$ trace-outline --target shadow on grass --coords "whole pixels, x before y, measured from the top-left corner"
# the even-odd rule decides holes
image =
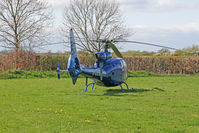
[[[104,95],[113,96],[125,96],[125,94],[129,94],[130,92],[130,94],[141,93],[152,91],[158,90],[159,91],[164,92],[166,91],[162,89],[155,87],[157,88],[149,89],[135,89],[131,90],[130,88],[130,91],[125,90],[123,93],[121,89],[110,89],[106,90],[106,94],[105,92]]]
[[[156,88],[151,89],[153,90],[157,90],[163,92],[165,92],[165,90],[161,89],[156,87]]]

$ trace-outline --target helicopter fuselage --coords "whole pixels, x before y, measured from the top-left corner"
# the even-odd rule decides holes
[[[81,65],[77,53],[75,40],[74,37],[73,31],[71,28],[70,33],[70,37],[71,51],[67,66],[68,71],[72,79],[73,84],[75,85],[79,75],[81,74],[86,77],[86,87],[84,91],[86,92],[88,87],[88,86],[92,84],[92,88],[93,90],[94,84],[98,84],[98,85],[111,87],[112,86],[116,86],[120,85],[123,91],[121,84],[125,83],[128,89],[128,85],[124,82],[128,79],[127,72],[128,74],[127,66],[125,62],[122,58],[122,56],[115,46],[109,41],[107,41],[105,47],[105,51],[103,52],[98,52],[94,54],[95,62],[95,63],[92,67]],[[112,55],[108,50],[111,47],[115,53],[119,58],[113,58]],[[87,84],[87,79],[89,78],[94,79],[94,82],[92,83]],[[59,63],[57,66],[58,78],[60,77],[60,71]]]
[[[120,85],[127,80],[128,77],[127,74],[128,73],[127,66],[124,60],[120,58],[112,58],[112,55],[110,56],[111,53],[101,52],[99,52],[95,54],[95,57],[98,58],[96,62],[93,67],[81,66],[81,74],[82,74],[86,77],[94,79],[94,80],[98,85],[105,86],[116,86]],[[107,55],[105,56],[109,58],[103,58],[103,55]],[[100,58],[101,56],[101,60]]]

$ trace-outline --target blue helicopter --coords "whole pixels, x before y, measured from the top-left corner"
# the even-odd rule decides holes
[[[58,79],[60,79],[60,72],[63,71],[68,71],[72,79],[73,84],[75,85],[79,75],[82,74],[85,78],[86,76],[86,87],[83,92],[86,92],[89,86],[92,85],[91,90],[96,89],[96,87],[94,88],[95,83],[96,84],[102,86],[111,87],[116,86],[120,86],[122,90],[123,93],[124,91],[122,84],[126,85],[128,92],[129,88],[126,82],[128,78],[128,71],[126,62],[122,59],[122,55],[111,41],[103,40],[101,41],[105,43],[105,51],[103,52],[98,52],[94,54],[95,62],[94,66],[92,67],[85,66],[81,64],[80,63],[77,53],[75,40],[73,32],[73,29],[70,30],[70,43],[71,51],[70,56],[68,60],[67,69],[69,70],[60,70],[59,62],[58,64],[57,62],[57,67]],[[119,58],[113,58],[111,53],[107,51],[111,47],[115,53],[118,57]],[[88,84],[88,78],[90,78],[94,80],[94,82]]]
[[[101,86],[111,87],[116,86],[120,86],[122,90],[123,93],[124,91],[122,84],[126,85],[128,91],[130,90],[126,82],[128,78],[128,70],[127,65],[118,49],[115,46],[112,42],[116,42],[131,43],[146,45],[164,48],[165,49],[178,50],[191,54],[196,54],[198,53],[194,53],[186,52],[186,51],[174,48],[160,45],[156,44],[143,42],[133,41],[117,41],[101,40],[97,40],[97,42],[100,42],[105,43],[104,52],[98,52],[94,54],[95,62],[94,66],[92,67],[85,66],[81,64],[80,63],[77,53],[75,40],[74,37],[73,31],[71,28],[70,33],[70,41],[71,51],[70,56],[68,60],[67,69],[69,70],[60,70],[60,67],[58,62],[57,65],[58,79],[60,79],[60,72],[63,71],[68,71],[72,79],[73,84],[75,85],[79,75],[82,74],[85,78],[86,76],[86,87],[84,90],[85,93],[90,85],[92,85],[91,91],[92,90],[97,88],[95,87],[94,89],[94,85],[97,84]],[[119,58],[115,58],[111,56],[113,55],[107,49],[112,48],[115,53],[118,57]],[[94,79],[94,82],[88,84],[88,78]]]

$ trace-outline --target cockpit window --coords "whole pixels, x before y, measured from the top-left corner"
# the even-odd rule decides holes
[[[122,70],[124,74],[123,76],[124,80],[127,80],[128,76],[128,70],[126,62],[123,60],[121,60]]]
[[[123,71],[127,70],[127,65],[125,61],[123,60],[121,60],[122,69]]]

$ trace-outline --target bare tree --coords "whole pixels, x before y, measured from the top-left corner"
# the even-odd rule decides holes
[[[78,45],[79,49],[93,53],[93,52],[102,50],[103,46],[100,42],[95,42],[91,40],[107,39],[116,40],[121,40],[125,39],[128,35],[128,32],[125,30],[123,20],[119,10],[119,5],[113,0],[72,0],[69,5],[65,8],[64,19],[64,30],[70,30],[68,29],[72,28],[75,30],[77,37],[76,39],[80,42],[76,45]]]
[[[52,20],[51,10],[49,10],[49,6],[48,5],[45,1],[37,0],[1,0],[0,3],[0,40],[2,40],[3,45],[2,43],[1,47],[14,49],[16,53],[20,48],[34,47],[38,46],[44,42],[46,34],[44,29],[51,24]]]

